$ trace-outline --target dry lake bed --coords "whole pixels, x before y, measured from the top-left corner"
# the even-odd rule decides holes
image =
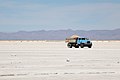
[[[120,41],[93,41],[93,46],[90,50],[90,48],[77,48],[79,49],[73,48],[67,48],[66,43],[63,41],[0,41],[0,80],[120,80]]]

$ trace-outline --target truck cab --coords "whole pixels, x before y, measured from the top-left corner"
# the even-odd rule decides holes
[[[87,47],[91,48],[92,46],[92,42],[87,38],[78,38],[76,41],[78,42],[76,44],[80,46],[81,48],[86,47]]]
[[[87,38],[72,38],[74,39],[69,39],[68,44],[67,43],[68,48],[72,48],[73,47],[77,48],[81,47],[82,48],[86,47],[91,48],[92,46],[92,42]]]

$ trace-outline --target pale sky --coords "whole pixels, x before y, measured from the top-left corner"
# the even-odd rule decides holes
[[[109,30],[113,29],[120,28],[120,0],[0,0],[0,32],[11,32],[22,31],[49,30],[57,30],[62,29],[62,30],[66,29],[81,30],[105,30],[103,29]]]

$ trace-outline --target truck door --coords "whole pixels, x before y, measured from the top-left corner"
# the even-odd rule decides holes
[[[77,40],[77,44],[81,44],[81,38],[78,38]]]

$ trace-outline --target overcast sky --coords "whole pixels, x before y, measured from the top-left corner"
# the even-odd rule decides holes
[[[84,30],[101,30],[106,29],[108,30],[113,29],[120,28],[120,0],[0,0],[0,32],[8,32],[25,31],[44,30],[54,30],[65,29]]]

